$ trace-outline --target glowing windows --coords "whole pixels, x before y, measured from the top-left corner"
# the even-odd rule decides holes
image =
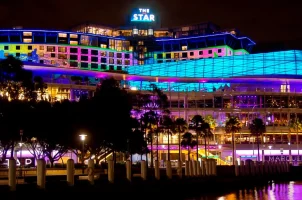
[[[47,47],[46,51],[49,52],[55,52],[55,46],[47,46]]]

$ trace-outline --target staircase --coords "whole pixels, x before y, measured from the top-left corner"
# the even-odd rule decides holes
[[[220,158],[213,158],[217,160],[217,164],[220,165],[230,165],[230,163]],[[203,149],[199,149],[198,151],[199,155],[202,155],[200,156],[205,157],[205,150]],[[215,156],[216,155],[214,155],[208,151],[207,153],[209,158],[210,157],[211,158]]]

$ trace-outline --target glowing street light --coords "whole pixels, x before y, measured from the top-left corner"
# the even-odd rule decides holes
[[[85,148],[84,150],[85,140],[87,136],[86,134],[82,134],[80,135],[79,135],[82,142],[82,154],[81,152],[82,156],[82,162],[81,160],[82,164],[82,174],[84,174],[84,166],[85,168],[84,161],[84,152]]]

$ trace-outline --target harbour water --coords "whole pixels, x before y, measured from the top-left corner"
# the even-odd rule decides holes
[[[186,199],[187,200],[302,200],[302,181],[297,182],[293,181],[289,182],[283,183],[273,183],[268,185],[264,187],[259,187],[237,190],[238,191],[228,193],[224,195],[218,195],[220,196],[214,195],[206,195],[198,197]]]

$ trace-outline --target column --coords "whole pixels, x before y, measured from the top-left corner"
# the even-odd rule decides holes
[[[148,179],[147,178],[147,171],[146,162],[147,161],[143,160],[141,162],[141,178],[144,180]]]
[[[37,162],[37,186],[42,189],[46,188],[45,187],[46,179],[46,164],[44,159],[38,159]]]
[[[128,160],[126,162],[126,172],[127,180],[131,182],[132,178],[131,166],[131,162],[132,161]]]
[[[88,159],[88,181],[91,182],[89,183],[93,185],[94,183],[94,160],[90,159],[89,161]]]
[[[67,182],[69,186],[74,186],[74,170],[75,172],[74,165],[74,160],[72,159],[68,159],[67,162]]]
[[[108,176],[108,180],[110,183],[114,183],[114,164],[113,160],[109,160],[107,161],[108,165],[108,171],[107,169]]]
[[[16,160],[14,159],[9,159],[9,167],[8,180],[8,184],[10,188],[11,191],[15,191],[16,189]]]
[[[160,180],[160,171],[159,166],[160,164],[158,160],[156,160],[155,163],[155,176],[156,180]]]
[[[167,160],[166,163],[166,174],[168,179],[172,179],[172,172],[171,161]]]

